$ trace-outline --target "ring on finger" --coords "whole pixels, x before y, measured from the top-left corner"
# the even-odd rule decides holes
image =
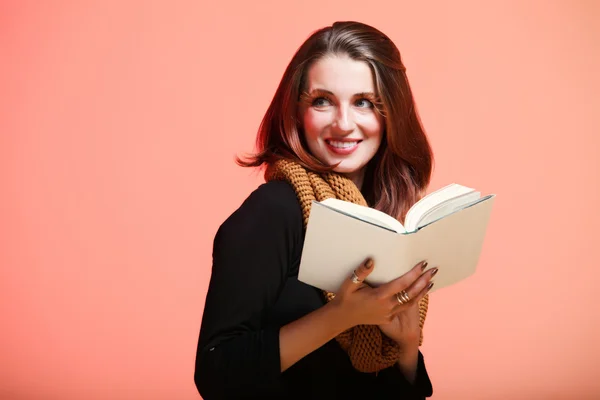
[[[397,301],[401,304],[405,304],[409,302],[410,300],[410,298],[408,294],[405,290],[402,290],[402,291],[396,294]]]
[[[351,279],[354,284],[358,284],[362,282],[357,275],[355,271],[353,271],[352,277]]]

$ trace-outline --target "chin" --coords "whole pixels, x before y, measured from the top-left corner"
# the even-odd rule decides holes
[[[357,173],[363,169],[365,167],[366,163],[362,163],[350,162],[342,161],[339,166],[338,166],[333,170],[336,172],[342,174],[353,174]]]

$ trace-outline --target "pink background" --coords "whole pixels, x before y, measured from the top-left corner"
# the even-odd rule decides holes
[[[255,132],[290,57],[310,32],[335,20],[356,19],[373,25],[388,33],[401,49],[424,123],[438,159],[431,190],[454,181],[499,194],[477,274],[470,280],[432,295],[423,349],[434,386],[434,399],[590,399],[600,395],[600,314],[596,298],[600,273],[599,227],[600,71],[600,3],[596,1],[331,1],[305,2],[100,1],[0,2],[0,322],[0,399],[198,399],[192,376],[196,342],[210,270],[212,238],[218,226],[261,181],[261,176],[234,165],[233,154],[253,149]]]

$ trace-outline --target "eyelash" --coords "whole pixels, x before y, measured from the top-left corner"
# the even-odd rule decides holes
[[[367,97],[363,97],[359,99],[354,103],[356,104],[360,102],[365,101],[369,103],[369,107],[359,107],[362,108],[375,108],[375,102]],[[331,100],[327,97],[323,96],[320,96],[316,97],[310,101],[311,106],[318,107],[317,102],[321,100],[325,100],[331,103]]]

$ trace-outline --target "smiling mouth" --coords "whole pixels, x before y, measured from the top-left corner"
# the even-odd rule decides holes
[[[349,156],[355,152],[359,148],[359,144],[363,141],[361,140],[338,140],[326,139],[325,142],[330,152],[338,156]]]
[[[337,149],[350,149],[357,146],[363,140],[346,140],[342,141],[336,140],[326,139],[328,140],[325,140],[328,145]]]

